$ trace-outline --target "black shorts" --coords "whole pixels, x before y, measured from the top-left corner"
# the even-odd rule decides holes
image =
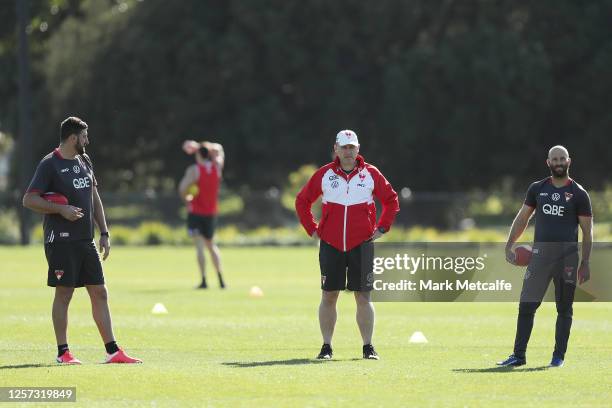
[[[371,291],[373,288],[373,268],[374,246],[372,241],[367,241],[347,252],[343,252],[335,248],[321,239],[319,251],[319,259],[321,274],[321,289],[327,291],[337,291],[347,289],[353,291]]]
[[[574,250],[567,251],[559,250],[551,250],[549,246],[544,248],[535,249],[530,262],[526,270],[523,283],[520,300],[521,302],[536,303],[541,303],[552,279],[555,289],[555,302],[572,303],[574,299],[574,295],[577,284],[578,252]]]
[[[53,287],[60,286],[73,287],[75,288],[87,285],[102,285],[105,283],[103,271],[99,255],[94,242],[89,240],[78,240],[80,241],[56,242],[45,244],[45,253],[48,264],[48,278],[47,285]]]
[[[196,234],[200,234],[207,239],[212,239],[214,235],[216,224],[216,216],[208,216],[200,215],[189,213],[188,216],[187,223],[189,235],[192,236]]]

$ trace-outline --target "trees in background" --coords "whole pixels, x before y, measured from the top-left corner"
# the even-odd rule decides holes
[[[70,114],[82,116],[90,125],[91,148],[100,180],[110,189],[172,188],[189,161],[179,148],[185,137],[223,142],[228,158],[225,176],[228,184],[256,188],[285,185],[287,174],[305,163],[321,164],[329,160],[336,131],[352,127],[359,135],[365,157],[380,166],[395,186],[410,186],[413,190],[450,191],[499,188],[501,184],[522,192],[530,180],[547,174],[544,161],[548,146],[565,143],[574,159],[573,173],[586,187],[600,188],[609,180],[606,169],[612,158],[607,143],[612,132],[612,23],[612,0],[536,0],[519,2],[511,0],[380,0],[373,2],[354,0],[289,2],[281,0],[240,1],[236,0],[128,1],[92,0],[68,1],[36,0],[32,5],[46,10],[55,3],[62,4],[54,24],[44,35],[33,30],[35,75],[35,154],[41,157],[58,138],[58,122]],[[14,130],[14,65],[6,64],[11,46],[11,34],[4,25],[0,34],[2,68],[0,126],[10,133]]]

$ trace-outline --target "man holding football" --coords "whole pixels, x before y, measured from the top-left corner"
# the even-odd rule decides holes
[[[576,285],[588,281],[590,277],[589,260],[592,244],[592,214],[590,198],[584,188],[569,177],[569,169],[571,162],[567,149],[562,146],[554,146],[549,151],[547,161],[551,176],[531,184],[527,192],[524,203],[513,222],[506,246],[506,258],[509,263],[516,264],[516,255],[511,248],[525,230],[531,216],[535,212],[535,237],[532,255],[525,273],[520,301],[513,355],[497,365],[513,367],[526,365],[526,350],[533,326],[535,312],[540,305],[551,280],[554,282],[557,314],[554,351],[549,367],[559,367],[563,366],[572,323],[574,294]],[[582,231],[581,261],[578,265],[578,225]]]
[[[370,299],[370,292],[373,288],[373,241],[389,230],[399,209],[397,194],[379,170],[365,161],[359,153],[359,143],[356,133],[350,130],[343,130],[337,134],[334,148],[336,156],[332,162],[318,169],[297,195],[295,204],[298,217],[306,232],[315,239],[320,238],[319,258],[322,294],[319,310],[319,320],[323,343],[318,359],[331,359],[333,354],[331,343],[337,317],[336,304],[340,291],[346,289],[353,291],[357,307],[356,318],[363,342],[363,358],[379,360],[378,356],[372,344],[374,321],[374,309]],[[318,224],[314,219],[311,209],[313,203],[322,195],[322,214]],[[382,213],[377,223],[374,197],[382,203]]]
[[[60,124],[60,146],[41,160],[23,198],[23,206],[44,215],[44,245],[48,268],[47,285],[56,288],[52,310],[52,319],[58,347],[57,362],[61,364],[82,364],[69,350],[67,338],[68,308],[75,288],[86,286],[91,301],[93,317],[105,345],[106,353],[105,363],[141,363],[142,361],[126,354],[117,344],[114,337],[103,270],[94,240],[94,221],[100,230],[100,250],[105,261],[110,251],[110,239],[102,203],[98,191],[91,160],[85,152],[85,147],[89,144],[88,125],[78,117],[69,117]],[[48,200],[43,197],[55,197]]]
[[[214,240],[214,236],[218,209],[218,198],[225,158],[224,150],[221,144],[206,141],[199,143],[188,139],[183,145],[183,150],[188,154],[193,154],[196,162],[189,166],[179,184],[178,192],[180,196],[187,205],[188,215],[187,223],[188,231],[194,242],[201,279],[198,289],[207,289],[205,254],[205,248],[209,253],[216,271],[220,288],[225,288],[225,283],[223,278],[220,251]],[[196,194],[190,194],[190,189],[195,188]]]

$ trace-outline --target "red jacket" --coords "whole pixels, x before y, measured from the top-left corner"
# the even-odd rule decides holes
[[[295,204],[298,217],[309,236],[316,230],[320,238],[341,251],[346,252],[359,245],[370,238],[378,227],[382,227],[388,232],[399,210],[397,194],[389,183],[377,168],[365,162],[362,156],[358,155],[356,168],[348,176],[341,168],[339,158],[317,170],[308,182],[297,195]],[[322,194],[322,214],[318,224],[315,222],[311,209],[312,204]],[[382,212],[380,220],[376,223],[376,209],[373,198],[375,197],[382,203]]]

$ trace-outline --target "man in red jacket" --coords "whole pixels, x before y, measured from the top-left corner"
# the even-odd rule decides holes
[[[320,265],[322,297],[319,309],[319,321],[324,343],[317,359],[332,359],[331,341],[337,317],[336,305],[340,290],[347,289],[354,292],[357,308],[356,318],[363,341],[363,358],[368,359],[380,359],[371,343],[374,324],[374,309],[370,299],[373,281],[372,269],[373,259],[373,241],[389,230],[399,209],[397,194],[379,170],[365,161],[359,153],[359,143],[356,133],[350,130],[343,130],[337,134],[334,148],[336,157],[334,161],[318,169],[298,194],[295,203],[298,216],[307,233],[315,239],[320,238],[319,261]],[[317,225],[315,221],[311,209],[313,203],[322,195],[322,215]],[[374,196],[382,203],[382,215],[377,223]]]

